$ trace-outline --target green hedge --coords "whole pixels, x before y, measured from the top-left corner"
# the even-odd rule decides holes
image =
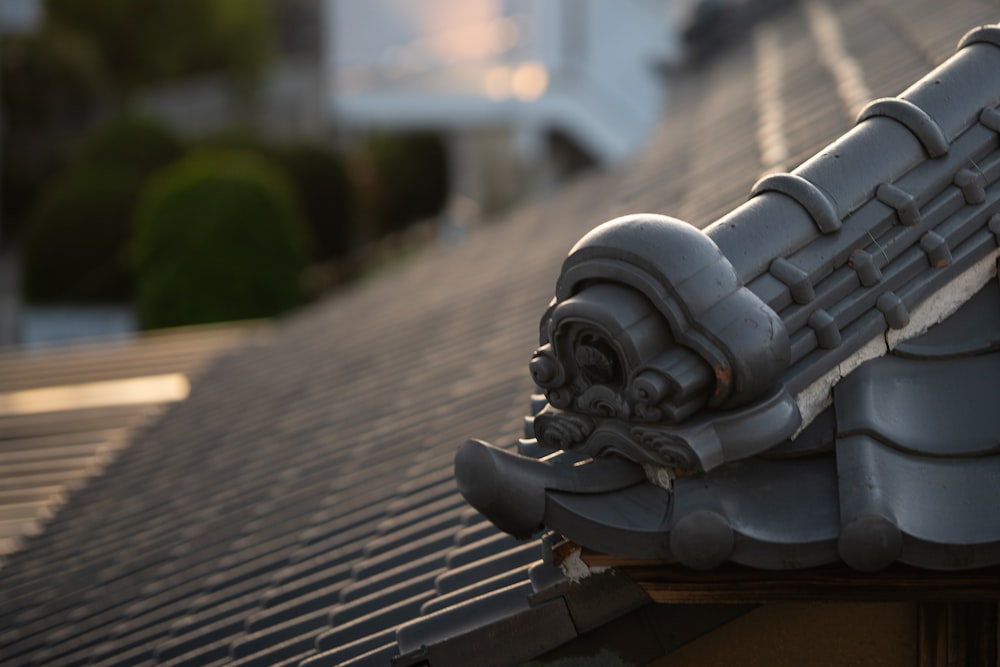
[[[238,81],[255,80],[273,53],[273,19],[271,3],[263,0],[48,0],[45,4],[46,24],[67,26],[95,46],[110,80],[118,91],[127,92],[150,83],[175,80],[207,72],[223,72]]]
[[[442,138],[435,133],[412,133],[375,135],[367,139],[364,149],[374,175],[373,187],[368,194],[368,206],[372,209],[376,236],[380,236],[404,229],[414,222],[437,214],[444,208],[449,190],[449,167],[446,147]]]
[[[139,115],[125,114],[104,125],[84,141],[77,158],[77,168],[104,165],[123,167],[148,175],[182,156],[186,149],[183,142],[159,121]]]
[[[316,145],[302,143],[273,146],[265,153],[283,168],[292,181],[301,201],[303,210],[316,241],[316,258],[320,260],[339,258],[349,255],[358,241],[353,218],[353,195],[346,171],[340,158],[331,151]]]
[[[185,149],[180,141],[153,120],[127,116],[114,119],[85,140],[82,150],[66,171],[40,192],[28,215],[20,247],[24,297],[33,302],[88,302],[127,301],[131,294],[131,279],[124,254],[138,193],[151,173],[179,157]]]
[[[127,301],[130,294],[130,278],[123,252],[136,191],[142,185],[136,174],[123,170],[96,169],[73,171],[48,188],[28,219],[21,241],[22,292],[28,301],[35,302]]]
[[[274,143],[247,129],[230,129],[207,137],[200,144],[203,148],[213,150],[235,150],[251,152],[277,164],[289,178],[301,204],[303,213],[315,240],[315,260],[326,260],[346,257],[353,251],[360,239],[354,217],[354,193],[341,157],[331,150],[319,144],[302,142],[288,143]]]
[[[131,258],[136,275],[138,315],[144,327],[158,327],[271,316],[300,304],[303,299],[300,278],[309,258],[310,241],[292,186],[278,168],[251,154],[234,151],[204,151],[182,159],[158,174],[143,191],[135,220]]]
[[[3,222],[1,232],[5,241],[11,241],[25,227],[33,205],[39,195],[39,188],[63,171],[69,162],[69,145],[80,138],[107,94],[108,85],[98,54],[91,44],[68,29],[47,25],[43,30],[29,36],[4,36],[0,45],[0,76],[3,92],[2,206]]]

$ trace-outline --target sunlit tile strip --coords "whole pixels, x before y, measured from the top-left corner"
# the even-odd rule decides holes
[[[762,26],[754,30],[754,46],[756,61],[755,104],[758,115],[758,123],[756,137],[761,156],[761,164],[767,172],[780,171],[787,168],[786,163],[790,156],[785,132],[787,125],[783,98],[784,62],[780,35],[774,26]]]
[[[0,394],[0,417],[7,416],[37,414],[69,410],[174,402],[185,399],[190,391],[189,381],[184,374],[171,373],[118,380],[96,382],[31,389]]]
[[[855,119],[865,105],[875,97],[865,82],[863,70],[858,60],[848,52],[839,20],[829,4],[821,0],[811,0],[804,5],[811,32],[819,48],[819,56],[835,80],[838,92],[851,119]]]

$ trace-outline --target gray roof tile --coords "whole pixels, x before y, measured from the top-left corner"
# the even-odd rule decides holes
[[[312,639],[318,632],[327,627],[327,613],[323,610],[314,610],[302,609],[282,622],[258,631],[245,634],[235,639],[231,647],[230,656],[235,659],[246,658],[268,650],[279,645],[284,645],[280,655],[300,653],[311,647]],[[272,657],[278,657],[270,653]]]
[[[504,551],[494,553],[481,559],[446,571],[440,574],[435,582],[435,589],[440,593],[449,593],[464,588],[481,580],[502,574],[516,568],[522,567],[536,560],[539,556],[539,546],[531,541],[508,549]]]
[[[509,549],[518,546],[519,542],[508,535],[497,532],[478,541],[459,546],[449,551],[446,557],[446,565],[451,569],[470,563],[478,562],[483,558]]]
[[[916,358],[946,358],[984,353],[1000,349],[1000,282],[991,281],[948,319],[933,328],[920,337],[900,343],[895,350],[895,355]]]
[[[918,360],[886,357],[868,362],[844,380],[835,392],[839,437],[860,434],[870,435],[898,449],[930,457],[975,457],[999,453],[998,422],[994,413],[995,399],[1000,393],[1000,353],[944,360]]]
[[[184,623],[182,627],[172,626],[169,638],[158,644],[154,655],[158,661],[164,662],[231,637],[238,632],[241,626],[241,618],[243,610],[225,610],[229,612],[211,622],[199,622],[194,620]]]
[[[523,566],[489,577],[484,577],[467,586],[453,590],[446,590],[442,588],[436,588],[438,595],[424,603],[420,611],[420,615],[426,615],[472,599],[476,597],[511,585],[520,584],[528,579],[528,566]]]
[[[398,654],[393,631],[384,631],[340,647],[319,653],[309,657],[301,662],[302,667],[331,667],[338,666],[345,667],[350,666],[355,667],[383,665],[389,664],[392,658]]]
[[[398,625],[418,615],[421,605],[433,596],[433,592],[428,590],[413,596],[389,604],[377,610],[338,625],[316,637],[316,647],[318,651],[326,651],[353,642],[362,640],[369,635]]]
[[[298,595],[278,604],[270,605],[265,608],[256,610],[246,618],[244,626],[247,633],[255,633],[302,614],[323,610],[328,611],[339,603],[340,599],[341,584],[338,582],[332,585],[324,586],[311,586],[301,591]]]
[[[402,560],[397,564],[386,570],[379,569],[366,571],[361,580],[356,580],[342,588],[340,601],[345,603],[360,598],[364,597],[381,588],[391,586],[408,580],[413,577],[434,573],[435,575],[443,570],[443,557],[439,550],[422,557],[418,557],[411,561]],[[360,563],[366,564],[367,560]]]
[[[840,552],[847,562],[861,569],[880,569],[894,560],[934,569],[966,569],[1000,561],[1000,514],[983,509],[1000,506],[1000,458],[995,456],[970,458],[938,459],[901,452],[864,434],[839,439],[837,460],[842,506]]]
[[[329,622],[333,628],[348,622],[352,619],[372,613],[389,604],[413,597],[430,589],[438,573],[437,569],[411,577],[393,585],[382,584],[377,587],[373,585],[371,592],[364,596],[355,598],[332,607],[329,612]]]
[[[437,643],[444,639],[460,636],[466,632],[486,626],[493,622],[527,610],[529,606],[527,597],[532,591],[529,582],[521,582],[493,590],[489,595],[477,597],[459,604],[422,617],[399,628],[396,634],[402,654],[409,653],[423,646]]]

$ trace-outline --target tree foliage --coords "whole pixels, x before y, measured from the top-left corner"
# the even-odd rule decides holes
[[[138,192],[152,173],[180,157],[185,149],[182,143],[160,124],[150,119],[124,115],[109,122],[88,138],[80,153],[68,168],[43,189],[28,218],[20,247],[24,293],[31,301],[118,301],[128,299],[131,293],[131,280],[124,254]]]
[[[253,77],[265,63],[271,48],[270,18],[267,4],[260,0],[48,0],[46,8],[51,21],[81,34],[95,45],[109,78],[119,91],[126,92],[142,84],[166,81],[197,73],[225,71],[244,78]]]
[[[137,88],[203,73],[223,74],[242,91],[248,91],[271,54],[272,24],[268,0],[45,0],[45,23],[35,35],[4,37],[0,59],[4,126],[2,168],[3,242],[15,237],[41,187],[64,170],[81,139],[97,119],[119,110]]]
[[[401,230],[418,220],[438,214],[446,202],[450,179],[447,151],[442,136],[432,133],[414,132],[408,133],[374,135],[368,138],[365,147],[366,158],[370,163],[368,169],[373,172],[369,189],[367,205],[374,211],[376,236]]]
[[[281,171],[255,155],[233,151],[205,151],[182,158],[153,178],[143,191],[136,214],[131,256],[136,276],[137,302],[140,320],[144,327],[160,327],[271,316],[302,303],[301,276],[308,262],[310,241],[293,189]]]
[[[313,144],[294,143],[274,145],[268,148],[264,154],[282,167],[292,182],[299,196],[305,216],[309,223],[316,241],[316,260],[326,260],[345,257],[352,252],[358,240],[353,223],[353,195],[347,173],[339,156],[326,148]]]
[[[142,184],[131,171],[114,169],[74,170],[52,183],[29,215],[20,245],[23,293],[28,300],[36,302],[112,302],[127,299],[129,294],[129,275],[122,256],[123,241],[128,235],[127,225],[137,187]]]
[[[350,254],[361,239],[360,234],[355,228],[355,194],[343,160],[340,155],[322,144],[295,140],[284,142],[267,139],[256,133],[237,127],[208,136],[198,143],[202,148],[211,149],[237,150],[252,153],[276,164],[290,180],[301,204],[303,213],[315,240],[315,259],[322,261],[344,257]]]
[[[186,149],[183,142],[159,121],[142,115],[124,114],[106,123],[84,141],[76,161],[76,168],[84,168],[111,165],[139,172],[144,178],[182,156]]]
[[[3,104],[2,209],[4,238],[10,238],[27,211],[41,184],[49,180],[65,166],[67,149],[93,119],[109,89],[99,54],[90,42],[72,31],[49,25],[36,35],[7,37],[3,42],[0,58]]]

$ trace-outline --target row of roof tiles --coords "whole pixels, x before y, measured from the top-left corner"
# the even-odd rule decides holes
[[[186,396],[191,378],[222,350],[247,343],[264,329],[259,323],[175,329],[128,340],[80,344],[72,349],[0,350],[0,549],[2,555],[18,549],[22,537],[38,532],[70,491],[83,485],[104,466],[144,423],[161,415],[165,406]]]

